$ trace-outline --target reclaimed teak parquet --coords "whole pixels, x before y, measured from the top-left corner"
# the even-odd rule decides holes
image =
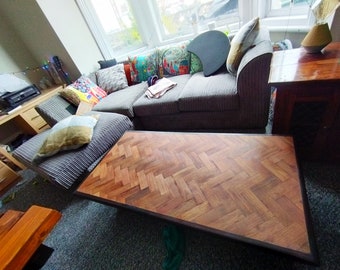
[[[76,193],[97,201],[148,213],[171,221],[283,252],[313,262],[317,261],[305,214],[304,189],[300,182],[299,174],[292,137],[281,136],[228,134],[214,133],[194,133],[127,131],[79,187]]]

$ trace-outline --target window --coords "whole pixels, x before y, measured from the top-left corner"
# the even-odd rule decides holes
[[[238,30],[242,22],[246,22],[257,16],[261,17],[261,23],[272,29],[284,31],[308,31],[311,20],[310,7],[316,0],[194,0],[76,0],[79,7],[105,59],[116,58],[121,61],[129,55],[136,54],[141,50],[145,50],[170,43],[193,38],[198,34],[209,29],[217,29],[225,32],[234,33]]]
[[[239,24],[238,7],[238,0],[128,0],[77,0],[77,3],[94,36],[103,55],[106,59],[113,58],[125,58],[128,54],[132,54],[134,50],[151,48],[153,47],[194,37],[198,33],[211,29],[220,29],[223,31],[229,31],[233,24]]]
[[[139,47],[143,45],[143,42],[140,35],[138,31],[136,22],[129,6],[129,3],[125,0],[114,1],[110,0],[103,0],[99,1],[95,0],[90,1],[99,20],[100,24],[103,28],[104,32],[113,51],[119,51],[130,50],[133,48]]]
[[[238,12],[238,0],[221,0],[217,1],[205,0],[189,0],[181,1],[155,0],[156,6],[155,10],[159,16],[162,36],[165,39],[201,32],[210,29],[218,28],[222,27],[227,28],[228,25],[239,21]]]
[[[271,0],[271,8],[274,9],[279,9],[283,8],[290,7],[291,4],[295,6],[303,6],[308,4],[308,1],[304,0]]]
[[[311,16],[311,11],[310,7],[315,0],[266,0],[266,4],[265,11],[261,13],[263,18],[263,23],[272,29],[278,30],[291,31],[308,31],[308,29],[312,19]]]
[[[269,16],[273,16],[292,15],[307,15],[310,3],[306,0],[270,0],[270,9]]]
[[[87,22],[89,27],[93,34],[105,58],[113,58],[113,55],[119,55],[145,46],[139,32],[135,18],[127,0],[121,0],[117,1],[111,0],[78,0],[77,3],[81,10]]]

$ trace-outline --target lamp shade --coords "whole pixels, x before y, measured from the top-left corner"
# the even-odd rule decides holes
[[[332,41],[332,38],[329,27],[327,23],[323,23],[321,24],[317,24],[313,26],[301,43],[301,44],[305,49],[308,53],[315,53],[319,52],[327,45]]]

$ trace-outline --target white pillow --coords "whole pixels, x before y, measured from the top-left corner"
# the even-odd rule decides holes
[[[70,116],[60,121],[52,127],[49,134],[36,154],[33,159],[33,163],[39,163],[45,158],[52,156],[61,151],[76,149],[90,142],[92,138],[94,128],[97,123],[100,114],[96,115],[82,116],[74,115]]]
[[[240,63],[242,58],[246,52],[252,45],[255,39],[259,32],[259,19],[260,18],[256,17],[241,27],[241,28],[237,33],[232,40],[230,45],[231,45],[226,64],[227,69],[231,74],[236,75]]]

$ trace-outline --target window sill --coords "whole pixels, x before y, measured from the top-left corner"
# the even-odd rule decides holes
[[[287,27],[279,26],[267,26],[270,32],[281,32],[298,33],[307,33],[310,29],[310,27],[304,26],[303,27],[299,26],[291,26]]]
[[[306,33],[310,30],[310,26],[311,24],[309,19],[305,16],[296,16],[288,17],[284,16],[286,17],[270,17],[262,19],[261,18],[261,23],[269,29],[269,31],[276,32],[283,32],[302,33]]]

